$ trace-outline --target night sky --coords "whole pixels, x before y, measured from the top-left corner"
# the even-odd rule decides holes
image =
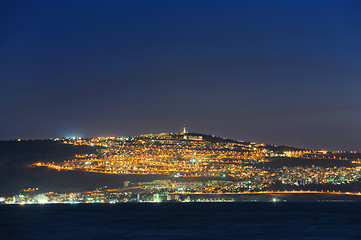
[[[179,131],[183,124],[187,124],[189,131],[213,134],[218,136],[250,141],[334,150],[361,150],[361,1],[353,1],[161,1],[11,1],[0,2],[0,139],[41,138],[68,136],[92,137],[109,135],[120,136],[148,133]]]

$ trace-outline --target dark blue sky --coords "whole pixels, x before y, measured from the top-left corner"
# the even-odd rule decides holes
[[[65,136],[133,135],[142,133],[176,131],[186,122],[190,131],[206,133],[243,140],[317,148],[334,149],[361,150],[361,2],[355,1],[115,1],[1,1],[0,6],[0,139],[29,138],[43,138]]]

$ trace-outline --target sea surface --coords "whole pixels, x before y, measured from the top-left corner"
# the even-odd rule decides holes
[[[183,239],[203,239],[207,240],[214,239],[361,239],[361,203],[350,202],[280,203],[259,203],[236,202],[232,203],[133,203],[111,204],[79,204],[69,205],[57,204],[35,205],[0,205],[0,239]]]

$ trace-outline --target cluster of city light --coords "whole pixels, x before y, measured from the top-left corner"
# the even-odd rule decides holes
[[[102,137],[86,139],[65,139],[62,143],[77,145],[98,146],[98,154],[78,155],[73,159],[58,163],[47,163],[39,162],[33,166],[46,167],[58,170],[75,170],[108,174],[166,175],[176,177],[204,177],[229,178],[235,182],[231,192],[239,192],[247,190],[263,190],[272,186],[277,182],[287,185],[302,186],[312,184],[332,184],[337,185],[351,183],[361,178],[361,170],[357,165],[359,158],[351,158],[360,155],[352,151],[348,156],[346,152],[331,152],[323,150],[294,150],[276,151],[275,146],[239,141],[216,138],[211,136],[183,132],[179,133],[169,133],[151,134],[128,137]],[[271,161],[275,157],[310,159],[322,159],[346,161],[350,160],[355,165],[351,167],[321,167],[317,166],[305,167],[290,167],[286,166],[276,169],[264,168],[262,163]]]
[[[78,170],[111,174],[141,174],[164,175],[174,175],[188,177],[217,177],[228,176],[236,178],[247,178],[256,174],[264,175],[268,173],[250,166],[245,166],[245,164],[253,164],[267,161],[266,157],[274,155],[274,153],[263,148],[258,148],[256,144],[252,143],[235,142],[212,142],[204,140],[202,136],[194,136],[183,133],[162,133],[160,134],[143,135],[125,138],[106,137],[104,138],[82,139],[63,141],[67,144],[97,146],[103,147],[99,150],[98,156],[94,156],[87,158],[80,156],[72,160],[66,161],[62,163],[36,163],[35,166],[43,166],[59,170]]]
[[[29,191],[25,189],[18,194],[10,197],[4,197],[0,198],[0,204],[46,204],[63,203],[67,204],[84,203],[111,203],[134,202],[162,202],[166,201],[189,202],[194,201],[198,202],[209,201],[233,201],[237,200],[237,196],[246,195],[272,195],[274,200],[279,201],[275,196],[287,194],[311,194],[334,195],[340,195],[361,197],[361,192],[347,192],[324,190],[249,190],[238,191],[240,186],[238,182],[230,181],[220,181],[216,180],[202,181],[186,181],[188,182],[165,180],[157,180],[150,182],[146,182],[130,183],[128,180],[125,188],[110,189],[106,186],[92,191],[69,193],[63,193],[49,192],[41,193],[40,191],[33,189]]]

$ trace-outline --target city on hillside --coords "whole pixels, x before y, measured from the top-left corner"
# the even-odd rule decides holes
[[[302,149],[292,147],[263,144],[222,138],[210,135],[189,132],[184,128],[183,132],[150,134],[126,137],[68,138],[57,138],[51,140],[65,145],[80,146],[88,146],[96,149],[96,152],[77,154],[73,158],[60,162],[34,162],[31,167],[45,167],[53,170],[68,171],[92,172],[97,174],[160,176],[159,180],[140,182],[124,181],[123,185],[116,189],[112,189],[100,185],[98,189],[84,192],[71,193],[41,192],[36,187],[21,190],[17,195],[0,198],[0,202],[4,203],[85,202],[91,203],[112,202],[204,201],[209,200],[225,201],[240,200],[239,196],[262,194],[322,194],[361,196],[359,192],[354,190],[361,178],[360,153],[356,152],[333,151]]]

